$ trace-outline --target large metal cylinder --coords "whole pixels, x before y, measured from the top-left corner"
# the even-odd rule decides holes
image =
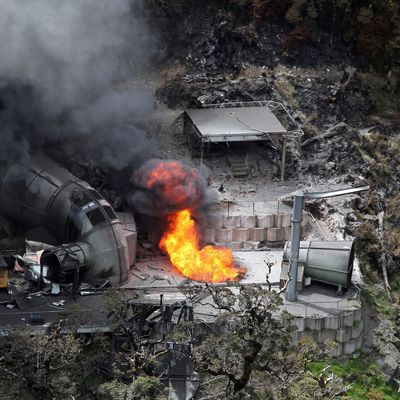
[[[347,288],[351,285],[351,279],[353,270],[354,254],[354,242],[350,241],[328,241],[324,242],[310,241],[312,242],[300,241],[299,262],[304,264],[304,275],[311,278],[313,280]],[[285,243],[283,259],[285,261],[290,259],[290,251],[291,241]]]
[[[108,278],[113,285],[119,285],[127,280],[131,260],[125,232],[120,221],[109,203],[87,183],[80,180],[42,153],[38,153],[33,155],[29,165],[14,164],[4,171],[0,188],[0,211],[3,215],[20,223],[27,228],[46,227],[58,240],[59,244],[80,242],[76,245],[82,249],[85,262],[85,267],[82,278],[86,280],[104,278]],[[64,251],[65,245],[58,249],[52,250],[54,258],[47,253],[47,257],[53,260],[56,266],[59,255]],[[43,260],[42,265],[46,265],[47,261]]]

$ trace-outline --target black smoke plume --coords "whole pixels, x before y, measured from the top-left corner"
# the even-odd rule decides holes
[[[148,143],[145,138],[144,127],[153,107],[153,98],[150,89],[136,83],[137,78],[157,52],[158,48],[141,12],[140,0],[70,0],[66,1],[44,0],[0,0],[0,35],[2,42],[0,49],[0,161],[29,161],[31,151],[46,145],[67,140],[87,149],[99,162],[116,169],[121,169],[130,164],[135,156],[144,154]]]

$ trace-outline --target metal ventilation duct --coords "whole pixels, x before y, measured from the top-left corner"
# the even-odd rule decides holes
[[[8,218],[19,222],[27,228],[45,227],[53,233],[60,243],[66,243],[57,248],[44,251],[41,260],[41,265],[49,267],[49,275],[55,281],[62,281],[61,277],[65,277],[74,262],[79,265],[81,279],[88,281],[96,279],[107,278],[115,286],[127,281],[129,268],[134,259],[130,253],[136,250],[129,248],[127,238],[132,233],[127,233],[109,203],[87,183],[79,179],[42,153],[33,154],[30,166],[14,164],[4,172],[0,188],[0,212]]]
[[[349,288],[351,284],[351,279],[353,270],[354,254],[354,242],[350,241],[327,241],[323,242],[311,241],[310,242],[300,241],[299,257],[298,261],[304,265],[304,275],[312,278],[312,280],[331,284],[344,288]],[[291,249],[291,241],[285,243],[283,258],[283,262],[289,262]]]

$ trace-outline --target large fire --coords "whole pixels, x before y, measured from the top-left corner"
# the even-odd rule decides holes
[[[185,208],[188,203],[197,201],[201,195],[200,186],[195,184],[200,182],[201,177],[196,169],[184,166],[184,164],[178,161],[170,160],[159,160],[156,165],[152,165],[150,170],[147,170],[144,174],[145,185],[147,189],[154,191],[161,197],[163,201],[178,208]]]
[[[163,236],[160,242],[160,248],[167,252],[174,267],[180,271],[183,275],[197,281],[212,282],[223,282],[229,280],[233,280],[239,276],[244,270],[235,266],[233,256],[231,250],[221,247],[216,247],[208,245],[201,249],[199,245],[199,236],[195,221],[193,220],[189,209],[184,209],[169,216],[169,229]]]
[[[194,280],[206,282],[222,282],[239,278],[246,270],[235,266],[231,250],[221,247],[207,246],[200,248],[199,235],[195,220],[192,218],[191,211],[200,209],[213,197],[208,197],[210,193],[205,176],[198,170],[175,160],[167,160],[153,159],[146,162],[134,176],[134,183],[143,190],[137,193],[136,199],[138,208],[149,215],[167,215],[168,221],[168,230],[163,236],[160,242],[160,248],[167,253],[173,266],[183,275]]]

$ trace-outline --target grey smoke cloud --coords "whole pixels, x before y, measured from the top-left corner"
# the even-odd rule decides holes
[[[125,167],[136,154],[142,154],[147,145],[143,128],[152,111],[153,103],[152,92],[147,88],[133,82],[158,50],[157,44],[145,21],[138,11],[140,0],[0,0],[0,35],[2,42],[0,49],[0,127],[1,141],[0,160],[13,158],[22,160],[28,158],[32,146],[38,147],[44,142],[73,137],[85,137],[83,143],[108,165],[119,169]]]

